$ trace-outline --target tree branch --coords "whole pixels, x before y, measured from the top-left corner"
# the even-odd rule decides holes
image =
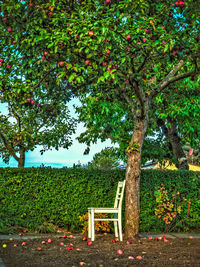
[[[0,132],[0,137],[2,140],[5,146],[8,150],[11,155],[15,158],[15,160],[19,161],[19,157],[17,157],[16,153],[15,155],[15,150],[8,144],[6,139],[2,132]]]
[[[157,87],[158,90],[155,90],[151,91],[150,96],[152,98],[156,96],[159,92],[165,88],[170,84],[174,82],[188,77],[195,73],[196,72],[192,71],[182,74],[175,76],[178,71],[184,66],[185,63],[182,59],[169,73],[160,83]]]

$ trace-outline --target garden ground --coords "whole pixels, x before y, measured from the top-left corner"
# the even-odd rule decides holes
[[[0,245],[0,255],[6,267],[45,267],[50,266],[54,267],[59,266],[59,267],[92,266],[105,267],[120,266],[175,266],[186,266],[191,267],[200,266],[200,238],[194,238],[198,236],[182,235],[178,238],[173,235],[166,235],[165,239],[162,235],[148,237],[144,235],[127,245],[127,240],[113,243],[114,236],[110,234],[104,235],[97,235],[95,240],[91,245],[87,245],[87,241],[83,241],[83,236],[77,235],[72,235],[71,233],[55,235],[49,234],[33,235],[31,236],[26,233],[20,236],[1,236]],[[124,253],[118,255],[119,250],[120,250]],[[161,240],[157,239],[159,236]],[[186,238],[179,238],[181,237],[188,237]]]

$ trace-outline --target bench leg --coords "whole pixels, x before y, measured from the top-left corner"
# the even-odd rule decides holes
[[[118,221],[119,233],[119,237],[120,241],[123,241],[122,232],[122,227],[121,216],[119,213]]]
[[[92,212],[88,211],[88,237],[90,240],[91,236],[91,213]]]
[[[114,226],[115,236],[117,239],[119,235],[118,232],[118,228],[117,221],[114,221]]]
[[[94,217],[94,210],[91,210],[91,240],[94,241],[95,239],[95,232]]]

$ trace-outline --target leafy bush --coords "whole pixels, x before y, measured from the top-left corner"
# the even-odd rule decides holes
[[[0,168],[0,232],[6,232],[17,227],[23,227],[32,231],[48,231],[50,225],[67,229],[69,231],[76,231],[80,232],[82,228],[82,223],[78,218],[86,213],[88,207],[96,206],[105,207],[113,206],[118,181],[124,179],[125,175],[125,170],[100,171],[101,170],[72,169],[30,168],[24,169]],[[141,199],[140,222],[140,232],[160,232],[165,230],[166,225],[164,221],[156,216],[155,212],[158,207],[156,200],[155,193],[162,183],[168,192],[169,202],[173,200],[172,192],[179,192],[177,200],[181,207],[181,211],[176,218],[176,223],[173,227],[173,231],[196,231],[200,229],[200,212],[200,173],[188,171],[174,171],[144,170],[141,176]]]

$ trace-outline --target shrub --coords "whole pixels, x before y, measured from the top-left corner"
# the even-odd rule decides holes
[[[94,226],[95,224],[95,232],[110,232],[112,227],[111,226],[110,222],[108,221],[95,221]],[[86,215],[80,216],[79,217],[79,218],[82,223],[83,229],[82,228],[82,233],[84,234],[88,232],[88,213],[84,214]],[[106,214],[94,214],[95,218],[105,218],[103,219],[107,218],[107,215]]]
[[[32,168],[26,169],[0,168],[0,232],[11,231],[12,228],[23,227],[32,231],[45,231],[52,230],[52,225],[56,227],[64,228],[69,231],[80,231],[83,223],[79,220],[79,216],[83,216],[87,212],[87,208],[92,206],[109,207],[113,207],[118,180],[123,180],[125,176],[125,170],[113,170],[109,171],[78,169],[70,169]],[[140,232],[164,232],[166,225],[164,220],[157,217],[155,212],[158,208],[158,204],[156,200],[155,194],[161,184],[163,184],[168,193],[169,202],[173,204],[173,192],[179,192],[178,202],[181,207],[181,211],[176,218],[176,224],[173,231],[195,231],[199,230],[200,214],[200,173],[189,171],[172,171],[150,170],[143,170],[141,176],[141,199],[140,222]],[[123,205],[123,217],[124,213],[125,204]]]

